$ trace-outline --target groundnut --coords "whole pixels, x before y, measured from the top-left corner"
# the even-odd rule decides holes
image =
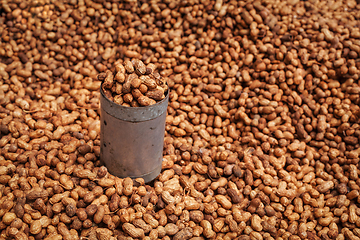
[[[331,189],[332,187],[333,189],[334,183],[331,181],[327,181],[318,186],[317,190],[322,193],[324,193]]]
[[[212,229],[211,223],[210,222],[206,220],[202,220],[201,223],[202,228],[203,226],[203,235],[207,238],[211,238],[215,236],[216,234]]]
[[[261,224],[261,218],[257,215],[253,215],[251,218],[251,227],[256,231],[262,231],[263,228]]]
[[[96,207],[98,208],[97,209],[95,214],[94,215],[94,222],[98,224],[101,222],[105,214],[105,210],[103,206],[101,205],[100,205]]]
[[[141,106],[147,106],[152,105],[156,103],[156,101],[146,96],[140,96],[137,100]]]
[[[7,212],[9,213],[5,213],[2,217],[2,222],[7,225],[10,225],[16,218],[17,217],[15,213],[13,213]]]
[[[152,215],[148,214],[144,214],[143,217],[144,221],[148,224],[154,229],[158,227],[159,223]]]
[[[175,236],[172,238],[176,240],[179,239],[187,239],[192,237],[193,235],[193,229],[190,227],[185,227],[185,228],[181,230],[177,233],[176,232]]]
[[[169,223],[165,225],[165,228],[166,234],[171,236],[176,234],[179,230],[178,226],[172,223]]]
[[[105,188],[113,186],[115,184],[115,180],[113,179],[106,178],[102,178],[97,181],[97,182],[100,186]]]
[[[160,79],[160,75],[156,72],[154,72],[155,68],[153,64],[148,72],[144,63],[138,59],[131,60],[133,61],[125,60],[124,65],[125,72],[119,63],[113,72],[107,71],[105,75],[101,74],[98,78],[104,80],[103,85],[103,89],[110,100],[112,100],[116,103],[125,106],[129,105],[133,107],[146,106],[152,105],[165,98],[164,94],[167,89],[165,82]],[[113,81],[114,77],[117,82],[114,89]],[[95,139],[95,133],[93,138],[91,139]]]
[[[30,233],[35,235],[36,234],[40,233],[41,229],[42,231],[42,226],[40,220],[36,220],[32,222],[30,226]]]
[[[63,185],[66,190],[70,190],[73,189],[74,185],[73,182],[69,176],[65,174],[62,174],[59,179],[60,183]]]
[[[231,201],[224,196],[222,195],[216,195],[215,198],[218,203],[222,205],[221,206],[225,208],[226,209],[231,209],[232,205]]]
[[[123,1],[120,6],[114,1],[3,1],[0,31],[0,193],[1,239],[12,239],[175,239],[356,239],[360,236],[358,167],[360,152],[359,62],[360,46],[358,3],[352,0],[328,3],[324,1],[255,1],[249,2],[212,0],[208,1],[188,1],[178,4],[172,1]],[[101,111],[100,95],[122,106],[149,110],[148,106],[164,100],[168,93],[169,101],[165,124],[163,157],[160,161],[161,173],[150,184],[137,176],[114,177],[101,160]],[[149,175],[155,172],[149,168]]]
[[[136,228],[135,226],[130,223],[124,223],[122,226],[122,228],[124,231],[125,232],[131,236],[131,237],[136,238],[140,238],[144,237],[144,230],[140,228]]]
[[[127,194],[127,196],[132,194],[133,190],[133,182],[131,178],[125,178],[123,182],[123,187],[122,191],[126,196]]]
[[[132,221],[132,223],[135,227],[139,227],[139,228],[143,229],[145,234],[150,232],[153,229],[141,219],[134,219],[136,220]]]
[[[72,234],[68,229],[64,223],[60,222],[57,227],[58,231],[63,237],[63,239],[72,239],[74,235],[72,235]]]

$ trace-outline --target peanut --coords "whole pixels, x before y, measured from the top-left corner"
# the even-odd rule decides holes
[[[120,5],[109,1],[70,1],[46,2],[6,1],[2,4],[0,54],[0,192],[1,239],[128,239],[133,238],[156,239],[199,239],[203,238],[224,239],[355,239],[359,238],[359,138],[359,57],[360,51],[357,3],[352,0],[329,4],[325,1],[258,1],[250,2],[213,0],[206,2],[189,1],[180,3],[160,1],[138,4],[133,1],[124,1]],[[154,182],[146,184],[140,180],[120,179],[113,176],[100,163],[100,87],[108,99],[123,106],[138,107],[155,104],[169,95],[162,172]]]

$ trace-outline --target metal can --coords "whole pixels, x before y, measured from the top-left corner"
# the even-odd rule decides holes
[[[160,174],[162,165],[165,128],[165,124],[169,95],[169,90],[165,98],[161,101],[153,105],[142,107],[124,107],[113,102],[106,97],[101,86],[100,88],[101,116],[100,159],[105,165],[110,173],[121,178],[129,177],[132,178],[143,178],[146,182],[150,182]]]

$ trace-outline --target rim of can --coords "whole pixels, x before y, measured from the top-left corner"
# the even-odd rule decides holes
[[[100,90],[101,95],[100,99],[101,105],[101,109],[110,115],[118,119],[126,121],[134,122],[138,122],[147,121],[156,118],[160,116],[167,111],[168,102],[169,96],[169,86],[165,94],[165,98],[155,104],[149,106],[133,107],[127,107],[117,104],[106,97],[103,91],[102,87],[103,83],[101,83]]]

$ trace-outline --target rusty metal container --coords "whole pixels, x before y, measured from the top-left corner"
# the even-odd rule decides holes
[[[165,129],[165,122],[169,96],[168,91],[164,100],[150,106],[134,108],[135,107],[125,107],[117,104],[109,100],[104,94],[101,87],[101,94],[100,98],[101,104],[101,147],[100,158],[104,163],[110,173],[121,178],[129,177],[134,178],[144,178],[145,182],[151,181],[157,177],[161,171],[163,155],[163,149]]]

